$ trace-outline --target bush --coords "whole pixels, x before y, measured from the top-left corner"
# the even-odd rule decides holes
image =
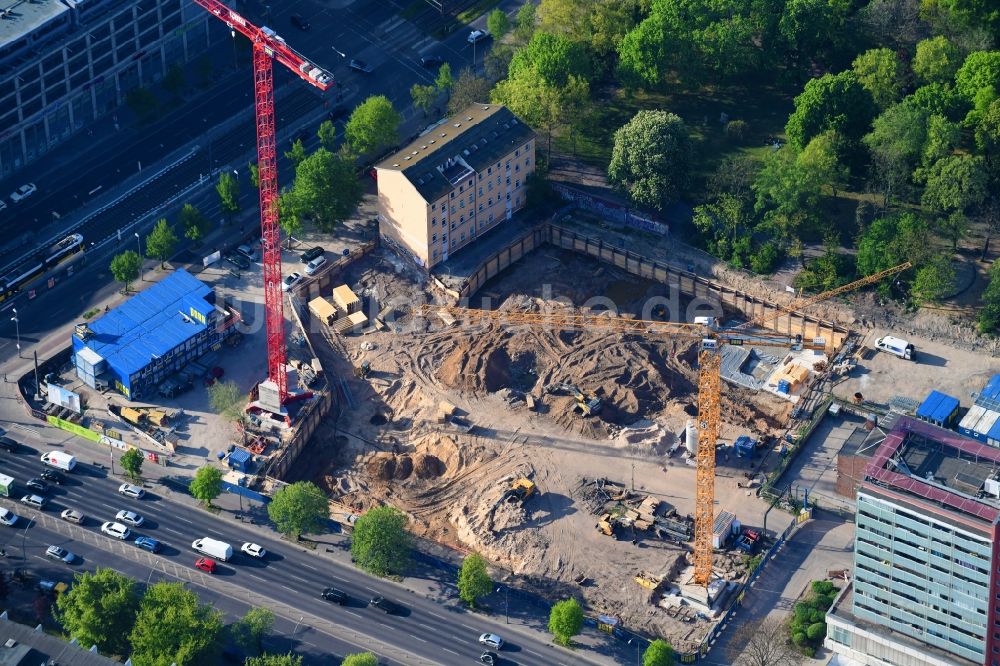
[[[727,123],[724,130],[727,138],[736,143],[743,143],[749,133],[749,125],[746,121],[740,120],[732,120]]]
[[[802,647],[806,645],[808,640],[807,636],[805,632],[797,632],[792,635],[792,639],[793,643],[797,646]]]
[[[831,581],[813,581],[807,598],[795,604],[788,626],[792,641],[800,650],[803,654],[812,655],[825,638],[826,632],[825,618],[827,609],[831,606],[838,592],[838,588]]]
[[[831,581],[824,580],[822,581],[813,581],[811,584],[811,589],[814,594],[819,595],[829,595],[832,593],[834,594],[838,591]]]
[[[825,622],[818,622],[813,624],[812,624],[807,628],[806,635],[809,640],[813,642],[817,642],[822,641],[826,634],[826,626]]]
[[[782,249],[775,241],[768,241],[759,247],[757,251],[750,257],[750,266],[755,273],[762,274],[772,274],[785,255]]]

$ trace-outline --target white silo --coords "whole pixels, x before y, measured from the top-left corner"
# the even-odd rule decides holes
[[[686,440],[685,445],[689,456],[693,457],[697,455],[698,447],[698,431],[696,423],[694,419],[688,419],[687,421],[685,437]]]

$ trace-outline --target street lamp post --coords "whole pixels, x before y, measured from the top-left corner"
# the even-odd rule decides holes
[[[504,586],[503,588],[499,587],[496,588],[496,592],[504,591],[505,597],[505,623],[509,625],[509,587]]]
[[[628,645],[634,643],[636,647],[636,662],[637,666],[641,666],[640,655],[640,648],[641,642],[638,637],[633,637],[627,641]]]
[[[16,346],[18,353],[19,358],[21,358],[21,348],[19,332],[19,321],[16,308],[11,308],[14,315],[11,319],[15,324],[16,336]]]
[[[137,240],[137,246],[138,252],[140,259],[140,281],[144,281],[143,273],[142,258],[142,254],[141,241],[140,236],[138,232],[134,232],[134,235]]]

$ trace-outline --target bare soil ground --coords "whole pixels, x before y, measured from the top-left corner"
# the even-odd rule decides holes
[[[578,498],[583,480],[605,477],[657,498],[683,516],[694,512],[694,469],[677,456],[664,456],[694,409],[696,351],[691,344],[595,332],[564,332],[517,327],[445,325],[437,317],[420,320],[402,313],[407,305],[428,300],[423,277],[390,253],[378,251],[352,267],[345,278],[355,292],[366,297],[369,314],[396,308],[386,331],[335,339],[324,365],[345,376],[365,359],[373,369],[367,380],[353,378],[349,383],[357,408],[343,414],[299,467],[343,502],[362,510],[386,501],[409,513],[417,534],[483,554],[500,567],[526,577],[543,592],[582,595],[596,612],[620,615],[628,625],[664,635],[681,651],[695,646],[709,626],[704,620],[671,615],[648,604],[648,592],[631,580],[642,570],[658,575],[672,570],[688,549],[644,532],[609,538],[596,531],[597,517]],[[663,288],[566,251],[542,250],[519,262],[515,268],[486,286],[485,293],[505,308],[557,307],[556,300],[580,304],[597,297],[610,298],[622,312],[641,312],[645,301]],[[790,406],[782,400],[727,389],[723,405],[725,440],[747,432],[761,434],[779,428]],[[748,467],[733,456],[719,454],[718,507],[735,511],[745,525],[760,525],[765,506],[736,485]],[[587,418],[573,412],[574,398],[545,393],[544,386],[566,381],[603,398],[601,415]],[[523,504],[505,502],[489,514],[513,479],[524,476],[534,479],[539,492]],[[467,433],[437,418],[443,400],[476,427]],[[529,393],[542,404],[535,412],[528,409],[523,397]],[[573,584],[579,576],[589,580],[583,587]]]

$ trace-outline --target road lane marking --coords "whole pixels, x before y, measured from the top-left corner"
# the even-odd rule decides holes
[[[423,643],[428,643],[428,641],[413,634],[407,634],[409,635],[414,639],[419,641]]]
[[[253,573],[247,572],[246,573],[246,574],[254,578],[263,582],[267,582],[265,581],[267,580]]]
[[[459,653],[447,647],[442,647],[442,649],[448,652],[457,656],[459,656]]]
[[[297,591],[292,588],[282,584],[281,587],[289,591],[289,592],[296,593],[296,592]]]
[[[358,618],[362,618],[362,615],[354,611],[348,610],[344,610],[345,613],[349,614]]]
[[[476,629],[466,624],[462,623],[460,623],[461,625],[462,626],[471,631],[476,631]]]

